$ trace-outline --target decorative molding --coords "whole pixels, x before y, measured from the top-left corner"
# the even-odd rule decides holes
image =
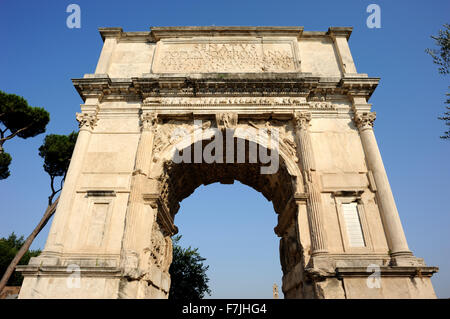
[[[427,277],[431,277],[434,273],[438,272],[439,267],[432,267],[414,266],[408,267],[396,266],[392,267],[386,266],[380,266],[380,273],[381,277],[421,277],[419,276]],[[338,278],[349,277],[362,277],[367,278],[371,273],[367,271],[367,267],[336,267],[336,275]]]
[[[322,101],[320,102],[309,102],[309,107],[312,109],[329,110],[335,110],[335,106],[332,103],[328,101]]]
[[[36,276],[43,277],[47,276],[62,277],[66,277],[70,275],[67,271],[67,266],[46,266],[24,265],[20,265],[16,267],[16,271],[18,271],[27,276]],[[93,267],[83,267],[83,266],[79,268],[80,275],[83,277],[98,277],[102,278],[109,277],[115,277],[119,278],[122,277],[122,270],[117,267],[107,267],[103,266]]]
[[[294,73],[218,73],[197,74],[190,76],[180,76],[176,74],[145,74],[141,77],[126,79],[112,79],[105,75],[98,76],[88,75],[80,79],[72,79],[73,83],[83,100],[94,97],[99,99],[114,100],[128,100],[142,101],[149,97],[157,98],[145,100],[152,105],[158,104],[158,98],[178,98],[189,97],[218,98],[210,102],[233,104],[233,102],[258,104],[275,103],[299,105],[306,103],[305,99],[308,95],[321,94],[324,90],[330,95],[351,95],[369,98],[378,84],[380,78],[373,78],[363,77],[326,79],[306,73],[292,72]],[[328,106],[330,104],[318,104],[312,103],[312,108]],[[186,103],[203,103],[196,100],[185,100]],[[292,99],[279,101],[275,97]],[[244,100],[249,97],[254,100]],[[181,101],[174,100],[176,104]],[[163,102],[171,100],[160,100]]]
[[[297,129],[303,130],[307,130],[310,125],[311,115],[311,113],[306,111],[301,111],[297,112],[294,112],[293,118],[294,120],[294,124]]]
[[[356,113],[354,116],[354,121],[357,127],[361,130],[372,128],[374,124],[374,122],[376,118],[376,112],[364,112],[362,113]]]
[[[164,39],[185,37],[226,36],[245,36],[260,37],[264,36],[281,37],[291,37],[300,38],[304,28],[300,26],[253,26],[185,26],[187,27],[179,26],[173,27],[151,27],[151,34],[155,42]]]
[[[98,28],[98,30],[100,34],[103,41],[105,41],[106,38],[110,37],[115,38],[119,38],[121,37],[123,33],[123,29],[120,27],[109,27],[105,28]]]
[[[308,194],[306,193],[295,193],[294,196],[295,201],[300,202],[306,202],[308,198]]]
[[[329,27],[327,34],[333,37],[339,36],[343,36],[346,37],[347,41],[349,39],[353,29],[352,27]]]
[[[314,107],[306,103],[304,98],[288,97],[283,97],[279,98],[273,97],[208,97],[201,98],[189,97],[149,97],[144,100],[144,105],[177,105],[186,106],[209,105],[266,105],[270,106],[283,105],[302,105]]]
[[[236,128],[238,121],[238,115],[239,114],[230,112],[228,113],[217,113],[216,116],[216,121],[218,129],[232,129]]]
[[[96,124],[98,119],[96,114],[87,113],[83,112],[84,113],[76,113],[76,120],[79,122],[79,126],[80,130],[83,129],[93,129]]]
[[[144,111],[141,115],[140,118],[140,122],[142,130],[147,131],[151,130],[155,128],[157,124],[159,124],[161,121],[156,112],[148,112]]]
[[[234,36],[243,37],[247,36],[256,37],[294,37],[298,39],[303,38],[337,36],[345,36],[348,40],[352,32],[353,27],[329,27],[328,31],[304,31],[304,26],[213,26],[176,26],[172,27],[151,27],[149,31],[128,32],[124,32],[122,28],[116,27],[99,28],[98,30],[103,40],[107,37],[115,37],[122,41],[128,37],[137,41],[144,41],[156,42],[164,39],[168,39],[188,37],[207,37],[224,36],[229,37]]]

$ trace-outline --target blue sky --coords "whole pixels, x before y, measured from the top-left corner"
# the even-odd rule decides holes
[[[381,78],[381,82],[370,100],[377,115],[375,131],[410,247],[416,256],[423,257],[428,265],[440,266],[440,272],[432,278],[438,297],[450,298],[450,171],[448,163],[450,142],[439,139],[445,128],[443,122],[436,119],[444,109],[443,105],[450,78],[438,74],[437,68],[423,50],[434,45],[429,35],[436,34],[444,23],[449,23],[450,1],[281,1],[119,1],[0,1],[0,90],[24,96],[31,105],[45,107],[52,115],[46,133],[66,134],[77,128],[74,114],[82,102],[70,80],[93,72],[103,44],[96,28],[121,26],[126,31],[142,31],[154,26],[199,25],[271,25],[304,26],[305,30],[326,31],[329,26],[353,26],[354,30],[349,42],[358,72]],[[273,282],[281,286],[281,269],[279,261],[278,240],[273,231],[277,219],[271,204],[259,193],[237,182],[233,185],[215,184],[199,188],[183,202],[175,221],[183,237],[182,244],[198,247],[210,266],[212,297],[271,298]],[[38,151],[45,134],[26,140],[15,138],[4,145],[13,158],[10,177],[0,182],[0,237],[12,233],[28,235],[43,213],[49,193],[49,178],[43,170]],[[71,2],[81,6],[81,29],[67,29],[66,24],[66,8]],[[366,8],[371,2],[381,6],[381,29],[369,29],[366,25]],[[48,225],[33,244],[32,248],[43,248],[48,231]]]

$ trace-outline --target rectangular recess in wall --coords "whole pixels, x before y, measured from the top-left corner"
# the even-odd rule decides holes
[[[92,213],[89,226],[86,242],[89,246],[101,246],[104,236],[107,214],[108,216],[109,203],[98,202],[93,204],[92,209]]]
[[[342,204],[342,211],[346,227],[349,245],[351,247],[366,247],[365,242],[362,230],[361,222],[358,210],[357,203],[355,202],[348,203]]]

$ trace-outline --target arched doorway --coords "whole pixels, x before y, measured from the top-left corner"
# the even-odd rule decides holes
[[[182,247],[198,248],[199,254],[207,260],[203,263],[209,266],[207,273],[211,295],[205,294],[204,298],[246,298],[273,298],[273,286],[275,282],[280,289],[280,298],[284,298],[281,289],[283,275],[280,264],[279,239],[273,230],[277,223],[277,216],[274,211],[272,203],[266,200],[263,195],[252,188],[236,181],[232,184],[226,184],[215,183],[205,186],[200,186],[189,196],[181,202],[179,211],[175,217],[175,223],[179,229],[178,235],[182,236],[178,244]],[[177,284],[173,280],[180,280],[171,277],[172,287]]]
[[[160,155],[153,164],[149,178],[157,180],[160,193],[156,196],[143,196],[149,201],[153,201],[158,213],[152,228],[152,242],[161,243],[157,248],[150,249],[149,259],[155,262],[152,269],[157,268],[158,276],[167,276],[171,260],[171,242],[170,237],[178,231],[173,222],[180,206],[180,202],[192,194],[197,187],[214,183],[231,184],[236,180],[262,193],[265,198],[273,203],[274,210],[282,221],[275,230],[280,239],[280,257],[283,273],[287,276],[297,266],[296,273],[305,267],[305,261],[301,255],[303,251],[300,241],[298,223],[298,207],[295,201],[295,195],[298,191],[303,189],[303,183],[297,181],[299,169],[292,164],[292,157],[285,160],[283,150],[287,146],[277,140],[276,148],[271,149],[264,146],[276,145],[269,135],[260,134],[254,127],[245,132],[247,139],[243,139],[237,136],[244,133],[225,127],[223,137],[230,133],[231,139],[222,138],[220,142],[224,149],[229,149],[230,142],[234,150],[233,158],[227,157],[228,152],[221,152],[223,158],[211,163],[206,163],[195,158],[195,150],[199,150],[203,156],[209,144],[217,142],[217,134],[210,138],[212,132],[202,132],[206,134],[192,133],[173,141],[160,149]],[[276,156],[277,168],[272,174],[262,174],[264,164],[260,158],[261,154]],[[127,291],[130,280],[123,280],[122,291]],[[297,274],[297,282],[291,289],[303,284]],[[140,293],[144,295],[150,294],[144,285]],[[171,121],[154,124],[161,126],[165,124],[179,124]],[[150,285],[148,289],[155,294],[161,293]],[[245,157],[238,159],[240,151],[245,153]],[[184,161],[174,160],[178,156],[184,157]],[[294,168],[294,174],[289,172],[289,165]],[[127,231],[135,236],[135,232],[129,228]],[[257,155],[254,159],[252,156],[257,149]],[[160,297],[165,295],[168,291],[164,291]],[[155,136],[159,129],[155,128]],[[271,134],[277,134],[274,129]],[[259,139],[258,144],[254,141]],[[179,149],[180,144],[184,146]],[[130,220],[131,225],[135,224]],[[145,259],[139,256],[140,260]]]

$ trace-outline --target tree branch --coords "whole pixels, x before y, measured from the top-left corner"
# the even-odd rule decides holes
[[[18,130],[12,134],[6,137],[2,137],[0,140],[0,141],[2,144],[7,140],[11,139],[21,132],[29,128],[32,125],[28,125],[28,126],[22,128]]]
[[[56,191],[52,192],[52,193],[49,197],[49,205],[50,207],[53,203],[52,202],[54,197],[57,193],[61,191],[62,188],[61,188]]]
[[[9,265],[0,281],[0,292],[2,292],[8,281],[8,280],[13,273],[17,265],[22,258],[28,250],[32,243],[34,239],[37,235],[47,223],[56,210],[58,201],[59,201],[59,196],[53,204],[48,206],[42,218],[38,224],[32,232],[25,241],[23,245],[19,250],[14,258]]]
[[[4,137],[4,135],[8,129],[9,128],[5,128],[5,130],[0,130],[0,139],[2,140]],[[3,142],[0,143],[3,144]]]
[[[62,189],[64,181],[65,175],[64,178],[61,179],[60,184],[60,189]]]
[[[50,185],[52,193],[48,198],[48,205],[50,206],[52,204],[52,200],[54,196],[56,193],[55,189],[54,188],[54,180],[55,176],[51,175],[50,176],[51,180]]]

